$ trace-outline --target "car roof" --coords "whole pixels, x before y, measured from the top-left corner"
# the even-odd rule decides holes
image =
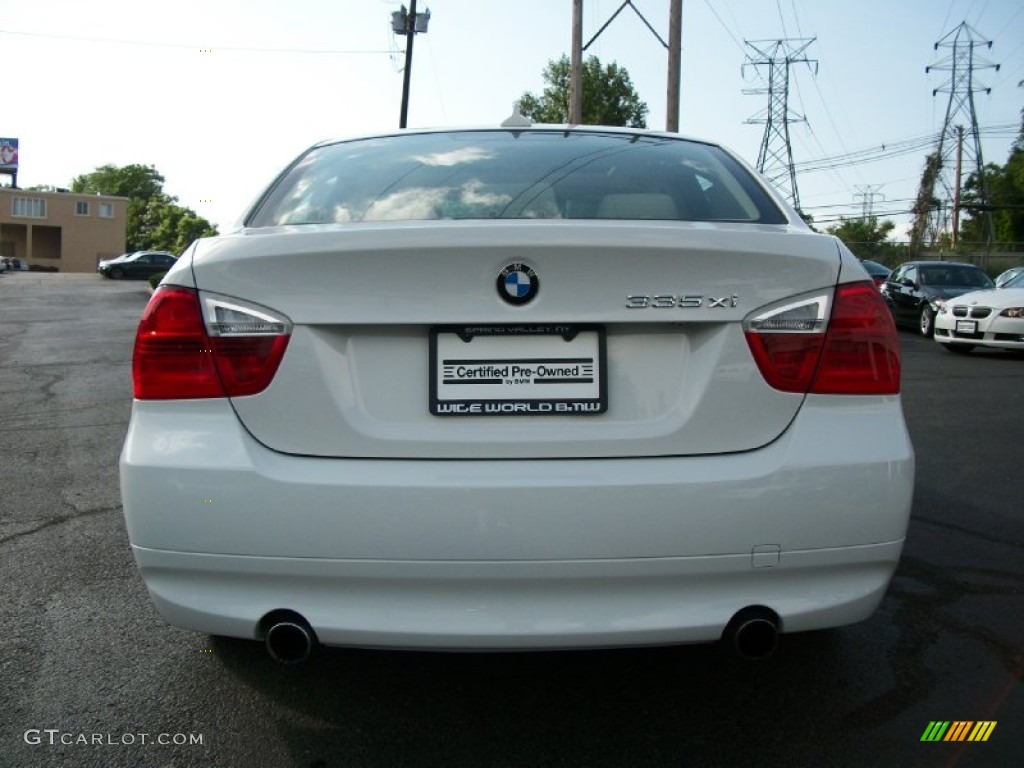
[[[910,266],[957,266],[970,267],[980,269],[977,265],[965,262],[960,262],[937,260],[922,260],[920,261],[911,261],[905,262],[899,266],[903,267]]]
[[[496,125],[480,125],[460,127],[434,127],[396,130],[335,138],[321,141],[313,145],[314,148],[352,141],[396,137],[407,135],[464,133],[482,132],[549,133],[560,132],[567,133],[618,134],[630,136],[675,139],[724,148],[717,142],[705,139],[668,132],[649,129],[615,126],[554,124],[539,123],[524,127]]]

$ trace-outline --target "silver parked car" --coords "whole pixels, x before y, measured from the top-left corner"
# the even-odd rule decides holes
[[[911,502],[915,461],[901,409],[899,343],[889,311],[856,257],[835,237],[815,233],[744,163],[719,145],[641,130],[540,126],[404,132],[320,144],[305,152],[269,186],[233,232],[194,243],[167,275],[140,319],[133,364],[135,401],[121,461],[123,506],[134,555],[156,607],[170,623],[197,631],[263,640],[278,660],[298,661],[317,645],[444,649],[544,649],[708,642],[727,636],[747,656],[769,654],[779,633],[833,627],[865,619],[878,607],[901,554]]]
[[[1012,280],[1022,274],[1024,274],[1024,266],[1011,268],[1003,272],[995,278],[995,287],[1000,288],[1004,287]]]

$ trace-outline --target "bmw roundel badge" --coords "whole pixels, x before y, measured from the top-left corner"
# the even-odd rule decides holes
[[[497,289],[500,296],[509,303],[515,305],[523,305],[534,299],[539,291],[539,279],[535,270],[522,263],[511,263],[504,267],[499,273],[497,280]]]

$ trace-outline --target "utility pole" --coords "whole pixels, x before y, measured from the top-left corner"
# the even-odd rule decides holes
[[[417,14],[416,6],[418,0],[410,0],[410,7],[407,13],[405,6],[401,6],[400,11],[392,12],[392,29],[395,34],[405,35],[406,40],[405,63],[403,77],[403,91],[401,104],[399,128],[407,128],[408,107],[411,76],[414,37],[416,33],[427,33],[430,16],[429,8],[422,14]]]
[[[976,182],[977,195],[983,218],[982,229],[986,246],[990,246],[995,236],[991,213],[983,209],[989,204],[984,176],[984,165],[978,124],[974,103],[974,94],[977,90],[989,94],[992,88],[977,86],[974,81],[975,70],[991,68],[998,71],[1001,66],[981,59],[977,52],[982,46],[991,49],[992,41],[982,39],[981,35],[964,21],[934,45],[936,51],[942,48],[951,50],[950,55],[925,68],[926,74],[933,70],[950,72],[950,80],[933,90],[933,96],[941,92],[949,94],[944,123],[938,139],[937,155],[939,166],[929,192],[933,198],[936,194],[936,183],[943,196],[943,206],[932,210],[933,225],[929,231],[937,232],[945,229],[941,208],[952,202],[953,220],[957,219],[959,204],[957,197],[958,182],[948,173],[950,155],[956,146],[960,148],[961,158],[956,167],[962,170],[964,151],[968,156],[967,161],[972,164]],[[969,141],[963,142],[962,127],[953,123],[961,117],[968,126]]]
[[[679,132],[681,56],[682,4],[682,0],[671,0],[669,19],[669,46],[667,83],[666,132]]]
[[[654,29],[650,23],[636,7],[631,0],[625,0],[593,36],[582,48],[580,55],[588,49],[627,6],[631,8],[649,30],[658,40],[666,50],[670,50],[670,72],[672,65],[672,60],[670,46]],[[667,128],[670,132],[678,129],[678,98],[679,86],[677,81],[675,86],[676,100],[675,114],[676,128]],[[672,0],[672,10],[679,6],[679,38],[681,41],[681,0]],[[580,5],[580,20],[582,15],[582,0],[574,0],[574,26],[573,30],[574,36],[576,29],[576,6]],[[679,64],[678,59],[675,66],[678,72]],[[670,75],[669,93],[672,88]],[[671,117],[667,117],[667,123],[671,122]],[[575,55],[576,49],[574,43],[573,54]],[[672,115],[672,110],[668,109],[668,114]],[[672,20],[670,10],[670,25]],[[569,91],[572,93],[572,84]]]
[[[753,124],[766,124],[756,166],[759,171],[784,194],[798,212],[801,211],[789,133],[789,123],[804,122],[804,117],[790,110],[788,102],[790,66],[803,62],[817,72],[817,61],[808,59],[804,53],[816,38],[786,38],[774,40],[744,41],[753,53],[748,53],[743,69],[749,66],[757,69],[763,66],[768,67],[767,88],[748,89],[743,92],[749,95],[768,95],[769,106],[745,122]]]
[[[957,246],[959,230],[962,172],[963,148],[964,129],[959,124],[956,128],[957,142],[954,187],[952,231],[951,243],[954,250]]]
[[[568,120],[569,124],[578,125],[582,123],[582,22],[583,0],[573,0],[572,38],[571,43],[570,94],[570,100]]]

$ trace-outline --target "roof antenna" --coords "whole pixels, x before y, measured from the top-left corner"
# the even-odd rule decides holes
[[[513,103],[513,113],[501,123],[501,127],[506,128],[524,128],[531,127],[533,123],[529,118],[521,114],[519,100]]]

